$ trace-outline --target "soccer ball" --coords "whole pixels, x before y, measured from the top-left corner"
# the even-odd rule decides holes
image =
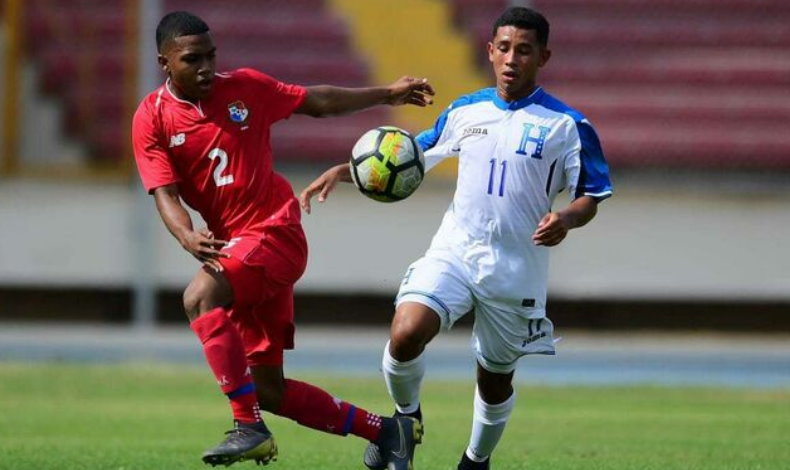
[[[382,126],[368,131],[362,135],[353,147],[350,165],[351,176],[357,188],[367,197],[382,202],[394,202],[404,199],[413,193],[421,184],[424,174],[424,159],[422,151],[410,133],[395,126]]]

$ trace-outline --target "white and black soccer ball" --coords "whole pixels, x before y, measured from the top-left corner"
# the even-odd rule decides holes
[[[422,150],[409,132],[394,126],[381,126],[364,133],[353,147],[350,162],[351,176],[357,188],[367,197],[382,202],[393,202],[405,199],[417,189],[423,180],[425,164]]]

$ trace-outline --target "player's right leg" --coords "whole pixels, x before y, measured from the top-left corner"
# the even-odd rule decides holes
[[[390,340],[385,347],[382,362],[382,370],[389,393],[395,404],[395,417],[402,416],[412,417],[422,424],[422,411],[420,405],[420,387],[425,371],[424,348],[442,329],[449,329],[453,323],[472,309],[472,297],[459,268],[452,257],[441,253],[434,253],[419,260],[410,266],[401,284],[396,303],[396,312],[392,322]],[[367,467],[376,470],[384,467],[384,461],[378,448],[373,444],[366,448],[363,460]]]
[[[222,391],[229,398],[234,420],[234,428],[227,432],[224,440],[204,453],[202,458],[205,463],[213,465],[228,465],[241,460],[252,459],[262,463],[268,462],[277,452],[271,434],[261,420],[254,384],[248,370],[244,347],[239,332],[229,319],[230,308],[225,307],[233,302],[233,291],[228,281],[223,275],[202,268],[189,285],[184,294],[184,308],[191,321],[190,326],[202,343],[206,359]]]
[[[420,386],[425,370],[423,353],[426,346],[442,329],[450,329],[457,320],[472,309],[473,300],[463,274],[463,267],[451,254],[442,252],[431,252],[411,265],[401,283],[396,302],[396,311],[391,325],[390,340],[384,350],[382,368],[386,384],[398,412],[405,415],[418,414]]]
[[[422,425],[422,415],[419,396],[421,384],[425,370],[423,353],[426,346],[439,332],[441,325],[440,317],[430,307],[418,302],[403,302],[398,304],[392,323],[390,338],[384,349],[382,361],[382,370],[388,391],[395,404],[394,418],[407,417]],[[378,444],[372,443],[367,446],[362,460],[368,468],[376,470],[386,468],[386,460]]]
[[[434,309],[422,303],[413,301],[405,301],[398,304],[391,326],[390,339],[384,349],[382,363],[382,368],[386,384],[389,392],[394,401],[397,412],[403,415],[416,417],[420,410],[419,392],[425,370],[424,357],[423,353],[427,345],[438,333],[441,327],[441,318]]]
[[[257,354],[279,353],[281,366],[283,348],[291,346],[293,338],[293,312],[290,288],[303,273],[306,263],[307,249],[304,234],[299,225],[269,226],[264,234],[236,239],[222,250],[232,256],[219,259],[225,271],[220,274],[205,271],[230,295],[220,301],[208,302],[219,305],[215,310],[222,311],[223,315],[208,313],[214,323],[201,321],[204,315],[193,322],[193,327],[203,341],[207,356],[220,384],[233,403],[241,401],[254,411],[254,417],[238,415],[234,406],[235,425],[224,441],[204,454],[205,463],[229,465],[239,460],[253,460],[264,465],[277,456],[277,448],[271,434],[261,421],[258,394],[248,365],[253,365]],[[274,316],[278,327],[273,345],[266,334],[275,335],[275,331],[269,331],[258,322],[255,307],[275,297],[288,300],[280,309],[265,312],[268,317]],[[211,292],[204,277],[195,279],[185,295],[185,304],[188,312],[205,312],[204,302],[199,301]],[[239,380],[243,374],[243,386],[235,386]],[[294,210],[299,210],[294,200]]]

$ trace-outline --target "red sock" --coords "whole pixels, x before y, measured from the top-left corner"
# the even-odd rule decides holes
[[[250,423],[260,421],[260,411],[254,384],[248,368],[242,340],[238,332],[227,316],[226,310],[222,308],[216,308],[200,316],[189,325],[201,341],[207,361],[214,374],[221,389],[229,399],[235,421],[243,423]]]
[[[276,414],[292,419],[302,425],[318,430],[334,434],[345,435],[349,433],[362,437],[370,441],[376,440],[381,430],[381,417],[343,401],[333,397],[322,389],[306,383],[285,378],[285,388],[281,407]]]

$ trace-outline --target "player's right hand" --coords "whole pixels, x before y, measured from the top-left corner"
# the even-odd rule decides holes
[[[300,205],[305,212],[310,214],[311,210],[311,198],[318,192],[318,202],[324,203],[328,195],[336,186],[338,182],[351,182],[351,178],[348,164],[342,164],[331,168],[325,172],[304,189],[299,196],[299,201]]]
[[[407,104],[423,107],[433,104],[433,97],[436,93],[426,78],[418,78],[407,76],[403,76],[389,86],[390,95],[386,103],[395,106]]]
[[[183,247],[206,267],[217,272],[222,272],[224,268],[219,261],[219,258],[231,258],[230,254],[220,251],[224,247],[228,244],[228,241],[216,239],[211,231],[206,228],[196,231],[192,231],[187,234],[182,242]]]

